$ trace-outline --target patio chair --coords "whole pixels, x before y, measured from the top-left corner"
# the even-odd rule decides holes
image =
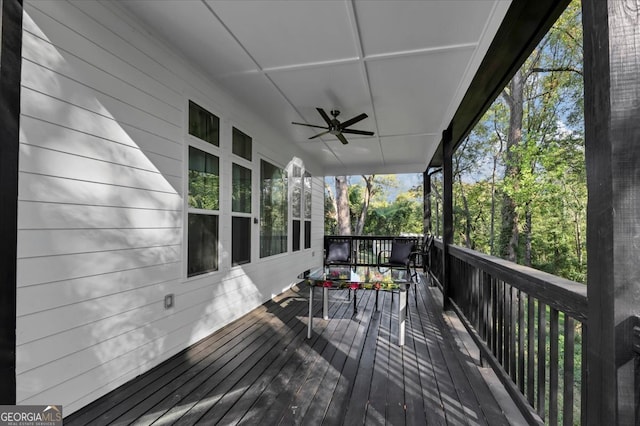
[[[411,253],[411,259],[412,267],[411,269],[412,281],[417,285],[418,281],[418,264],[417,260],[421,258],[421,262],[424,272],[427,273],[427,279],[430,279],[430,252],[434,244],[434,239],[433,235],[425,235],[419,250],[417,250]],[[414,298],[417,304],[417,288],[416,286],[414,293]]]
[[[392,242],[391,250],[383,250],[378,253],[377,260],[377,267],[380,272],[386,272],[390,269],[395,270],[405,271],[409,282],[408,292],[414,283],[414,276],[411,271],[412,259],[416,254],[415,243],[412,241],[404,241],[396,240]],[[392,303],[393,301],[393,291],[392,293]]]
[[[343,240],[341,241],[331,241],[325,249],[325,257],[324,262],[326,266],[346,266],[353,267],[351,241],[349,240]]]
[[[331,241],[325,246],[324,261],[325,267],[343,267],[347,266],[351,272],[351,270],[355,271],[355,265],[351,239],[347,239],[343,240],[335,240]],[[351,289],[348,289],[348,297],[351,301]],[[355,290],[354,295],[355,297]]]

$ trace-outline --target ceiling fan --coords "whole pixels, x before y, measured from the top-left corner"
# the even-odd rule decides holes
[[[373,132],[346,128],[368,117],[368,114],[363,113],[341,123],[337,118],[341,111],[334,109],[329,112],[334,117],[330,119],[326,112],[321,108],[316,108],[328,126],[321,126],[304,123],[292,122],[292,124],[322,129],[326,129],[326,130],[309,138],[310,140],[326,134],[330,134],[335,136],[344,144],[349,143],[342,133],[374,136]]]

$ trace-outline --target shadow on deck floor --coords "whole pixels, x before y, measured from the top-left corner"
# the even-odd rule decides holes
[[[397,347],[397,295],[392,302],[390,293],[380,292],[379,311],[374,310],[374,291],[358,291],[358,313],[354,314],[345,290],[331,292],[330,320],[321,320],[321,298],[316,299],[313,337],[307,341],[308,287],[301,285],[270,301],[161,364],[64,419],[64,425],[150,425],[235,424],[258,425],[384,425],[503,425],[524,423],[514,407],[507,406],[507,415],[496,399],[502,400],[499,382],[488,380],[494,393],[483,377],[492,375],[479,367],[472,349],[464,344],[453,315],[443,314],[440,290],[422,284],[418,286],[417,304],[410,292],[405,347]]]

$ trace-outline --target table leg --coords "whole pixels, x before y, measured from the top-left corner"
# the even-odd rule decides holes
[[[313,286],[309,286],[309,311],[308,326],[307,339],[311,339],[312,327],[313,327],[312,323],[313,319],[312,315],[313,309],[313,294],[314,288]]]
[[[407,292],[406,285],[403,284],[400,289],[399,304],[399,310],[398,317],[399,321],[398,334],[398,342],[399,346],[404,346],[405,342],[405,322],[407,302]]]
[[[329,291],[327,287],[323,287],[323,317],[326,321],[327,320],[329,319],[328,314]]]

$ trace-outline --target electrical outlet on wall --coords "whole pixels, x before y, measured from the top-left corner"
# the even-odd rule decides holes
[[[173,307],[174,305],[174,294],[166,294],[164,300],[164,305],[165,309],[169,309]]]

